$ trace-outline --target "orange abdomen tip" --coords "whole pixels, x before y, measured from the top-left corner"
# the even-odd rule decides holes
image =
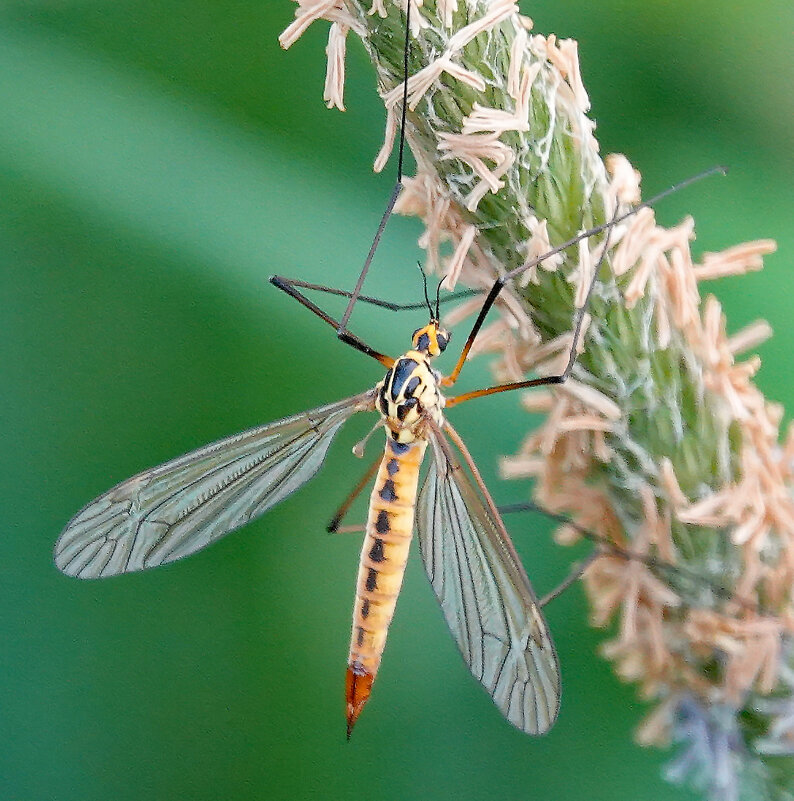
[[[360,663],[355,662],[348,666],[346,676],[346,683],[347,739],[350,739],[354,725],[369,697],[375,676],[365,669]]]

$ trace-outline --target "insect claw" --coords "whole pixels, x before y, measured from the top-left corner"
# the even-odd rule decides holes
[[[337,515],[327,524],[326,529],[327,533],[331,534],[336,533],[339,527],[341,520],[341,515]]]

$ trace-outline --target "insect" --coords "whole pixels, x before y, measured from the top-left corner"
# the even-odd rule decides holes
[[[371,497],[359,570],[346,683],[348,733],[368,699],[378,668],[403,577],[415,516],[424,563],[451,630],[469,667],[510,722],[531,735],[545,732],[556,719],[560,696],[559,666],[549,632],[528,579],[493,502],[457,432],[444,417],[444,407],[467,400],[469,393],[445,400],[441,388],[452,383],[433,370],[432,360],[446,349],[450,337],[435,317],[412,335],[411,348],[396,360],[367,350],[388,369],[384,378],[372,389],[346,399],[222,440],[126,480],[91,503],[69,522],[55,548],[55,562],[64,573],[81,578],[100,578],[168,563],[195,552],[261,514],[302,486],[317,472],[335,433],[357,412],[378,411],[388,436]],[[428,444],[432,453],[427,477],[416,501],[420,466]]]
[[[503,286],[522,272],[585,237],[606,231],[591,291],[609,243],[609,228],[639,207],[573,239],[498,279],[486,298],[450,375],[441,376],[432,363],[447,347],[451,336],[440,324],[438,294],[434,308],[425,294],[429,323],[413,332],[409,349],[396,359],[374,350],[347,328],[354,304],[361,298],[361,287],[401,186],[406,104],[410,3],[406,7],[405,69],[398,179],[354,291],[327,290],[350,298],[340,321],[328,315],[299,290],[325,288],[276,276],[270,281],[333,327],[342,341],[379,362],[387,373],[374,387],[354,396],[224,439],[130,478],[94,500],[69,522],[55,546],[55,563],[63,573],[82,578],[100,578],[167,564],[196,552],[263,513],[292,494],[316,474],[336,433],[346,421],[359,412],[376,412],[387,435],[383,455],[377,462],[357,580],[346,684],[348,738],[372,691],[404,574],[410,541],[416,523],[423,562],[449,627],[468,666],[509,722],[528,734],[543,734],[554,723],[560,704],[560,674],[557,656],[536,596],[495,505],[462,439],[447,419],[445,409],[497,392],[562,383],[569,376],[575,361],[586,303],[575,312],[571,349],[565,370],[558,375],[493,386],[445,398],[444,391],[455,384],[478,332]],[[430,455],[426,478],[419,491],[420,469],[429,445]]]

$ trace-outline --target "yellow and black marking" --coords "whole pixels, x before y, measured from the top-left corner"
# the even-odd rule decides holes
[[[349,734],[368,697],[382,657],[388,631],[401,587],[413,531],[415,502],[420,468],[427,444],[425,439],[403,444],[387,439],[385,451],[371,496],[369,513],[361,555],[353,617],[353,627],[346,682],[348,732]]]
[[[438,391],[440,376],[430,365],[430,359],[442,352],[449,339],[449,334],[432,321],[428,326],[416,331],[413,336],[414,349],[401,356],[387,372],[383,380],[377,387],[378,393],[377,406],[384,418],[384,422],[393,440],[403,443],[411,442],[420,437],[424,417],[429,416],[437,423],[441,421],[440,412],[444,402]]]
[[[449,335],[432,320],[427,326],[414,332],[412,339],[413,348],[395,361],[377,387],[377,406],[388,434],[384,455],[380,463],[371,496],[358,576],[346,685],[348,736],[370,694],[384,649],[389,627],[401,587],[412,536],[420,467],[427,446],[426,427],[429,421],[440,427],[443,423],[442,410],[445,401],[439,392],[440,375],[430,366],[430,360],[441,353],[449,340]]]

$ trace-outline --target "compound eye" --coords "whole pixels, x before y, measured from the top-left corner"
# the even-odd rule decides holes
[[[437,333],[436,338],[439,350],[442,352],[444,351],[452,335],[446,334]]]

